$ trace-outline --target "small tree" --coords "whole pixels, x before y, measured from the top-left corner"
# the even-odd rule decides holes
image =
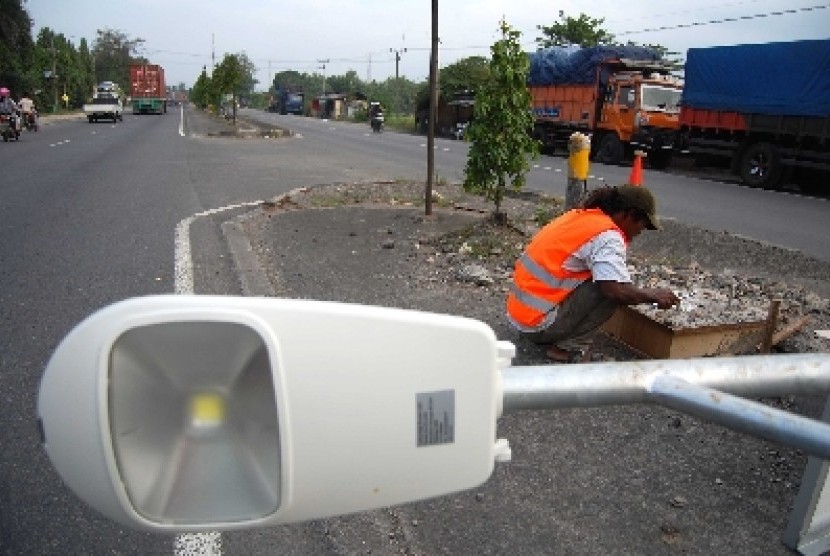
[[[475,100],[474,118],[468,130],[468,136],[472,143],[469,150],[463,186],[465,190],[481,195],[495,203],[494,219],[499,223],[506,223],[506,217],[501,211],[501,205],[508,182],[518,191],[524,186],[526,173],[529,169],[528,156],[535,158],[539,152],[539,145],[530,135],[533,124],[530,95],[527,85],[529,62],[527,55],[521,50],[519,39],[521,33],[513,29],[503,19],[501,23],[502,38],[491,47],[490,78],[476,93]]]
[[[220,94],[230,94],[232,105],[232,119],[234,126],[236,123],[236,117],[237,113],[236,109],[237,97],[245,81],[246,77],[245,68],[241,60],[239,55],[231,54],[225,54],[223,60],[215,69],[213,73],[212,82]]]

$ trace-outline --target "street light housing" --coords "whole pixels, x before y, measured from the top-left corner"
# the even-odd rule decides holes
[[[46,451],[63,480],[86,502],[110,518],[138,528],[171,531],[222,530],[293,522],[399,504],[478,486],[491,475],[495,459],[509,459],[507,443],[495,439],[495,423],[501,412],[501,371],[512,358],[512,345],[497,341],[492,330],[480,321],[420,312],[313,301],[202,296],[155,296],[124,301],[99,311],[78,325],[57,348],[43,376],[38,404]]]

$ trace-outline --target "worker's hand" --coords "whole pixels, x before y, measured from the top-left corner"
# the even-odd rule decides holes
[[[680,300],[671,289],[658,288],[651,291],[653,292],[654,299],[653,303],[655,303],[659,309],[669,309],[680,303]]]

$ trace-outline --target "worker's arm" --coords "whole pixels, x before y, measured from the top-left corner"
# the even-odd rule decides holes
[[[601,292],[604,296],[624,305],[634,305],[648,303],[656,303],[659,309],[667,309],[679,303],[679,299],[670,289],[662,288],[639,288],[630,283],[626,283],[613,281],[599,281],[598,284]]]

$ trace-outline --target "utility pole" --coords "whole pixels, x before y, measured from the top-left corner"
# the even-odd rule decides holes
[[[50,51],[52,59],[51,73],[53,96],[54,99],[53,104],[53,108],[52,113],[57,112],[58,103],[58,99],[56,67],[56,51],[54,43],[54,32],[51,37],[51,42]]]
[[[425,195],[425,215],[429,217],[432,213],[432,196],[435,164],[434,157],[435,129],[435,121],[437,112],[438,90],[438,45],[439,41],[438,30],[438,0],[432,0],[432,37],[429,77],[430,98],[428,118],[427,168],[428,174]]]
[[[390,48],[389,51],[391,53],[395,53],[396,70],[396,74],[395,76],[397,80],[399,77],[399,63],[401,58],[401,54],[407,52],[407,48],[402,48],[397,50]]]
[[[318,68],[323,70],[323,95],[327,94],[326,93],[326,66],[330,61],[329,59],[326,59],[322,60],[318,60],[318,63],[323,64]]]

